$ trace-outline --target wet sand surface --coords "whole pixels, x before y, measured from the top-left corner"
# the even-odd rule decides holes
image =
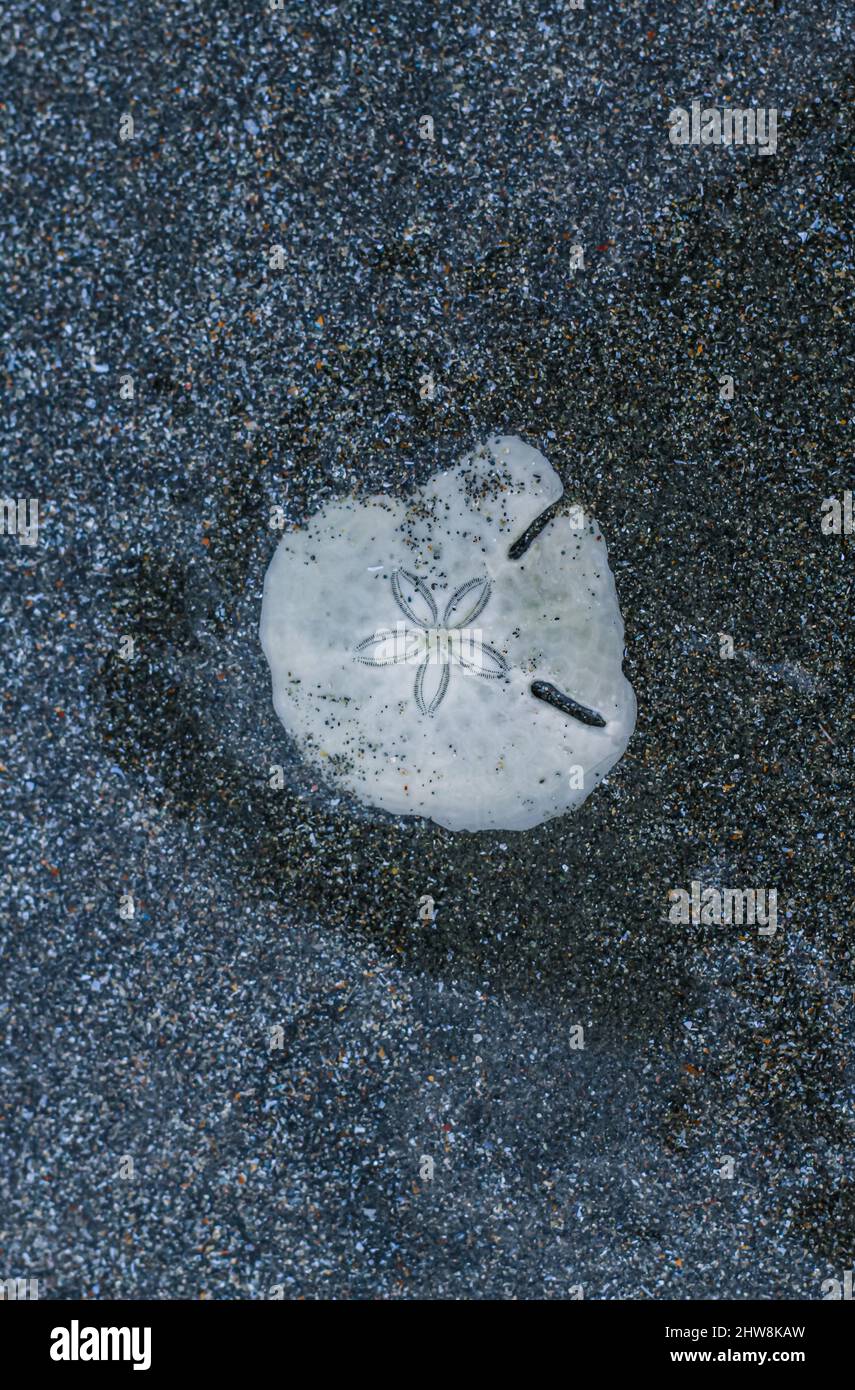
[[[846,217],[846,17],[786,6],[465,5],[142,6],[125,15],[98,0],[82,14],[13,4],[2,24],[6,146],[3,491],[41,501],[38,545],[3,535],[3,859],[0,1277],[38,1276],[43,1298],[360,1298],[813,1299],[851,1263],[855,1232],[852,1168],[852,538],[821,533],[821,502],[853,486],[844,437],[850,369],[851,224]],[[543,452],[607,537],[640,716],[626,756],[578,812],[524,833],[459,834],[370,811],[338,794],[297,756],[275,715],[257,629],[275,505],[292,527],[336,495],[405,492],[494,432],[518,434]],[[778,108],[777,152],[671,145],[667,114],[692,102]],[[692,884],[777,890],[778,930],[669,922],[668,890]],[[435,922],[418,920],[424,894],[435,899]]]

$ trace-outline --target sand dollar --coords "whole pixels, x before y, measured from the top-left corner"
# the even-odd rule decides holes
[[[634,694],[622,671],[623,625],[605,543],[597,524],[578,507],[561,508],[542,526],[543,514],[563,497],[560,479],[542,454],[514,437],[495,437],[405,501],[383,496],[334,502],[281,539],[265,578],[260,637],[271,669],[275,710],[303,753],[328,779],[370,805],[392,813],[423,815],[452,830],[527,829],[579,805],[621,756],[633,732],[636,710]]]

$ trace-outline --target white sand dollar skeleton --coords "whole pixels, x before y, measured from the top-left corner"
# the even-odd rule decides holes
[[[533,524],[563,495],[560,481],[544,456],[515,437],[494,438],[404,502],[384,496],[333,503],[282,539],[266,574],[260,636],[272,673],[274,707],[303,753],[332,780],[365,802],[396,814],[420,814],[451,830],[526,829],[578,806],[622,755],[635,726],[634,694],[622,671],[623,626],[603,538],[595,522],[579,513],[553,516],[540,530]]]

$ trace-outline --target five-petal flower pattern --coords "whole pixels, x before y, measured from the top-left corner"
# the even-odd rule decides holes
[[[392,574],[391,587],[397,606],[413,627],[399,622],[395,629],[381,628],[360,641],[354,651],[354,658],[365,665],[383,666],[405,662],[417,665],[414,689],[415,702],[421,714],[431,716],[437,711],[449,688],[451,664],[457,664],[464,670],[488,679],[504,679],[510,670],[505,656],[482,638],[480,630],[469,627],[482,612],[490,599],[491,583],[487,577],[473,577],[457,588],[447,600],[440,623],[436,601],[425,582],[409,570],[400,569]],[[425,688],[428,671],[433,664],[441,668],[437,690],[429,697]],[[420,603],[422,615],[416,610],[417,599]]]

